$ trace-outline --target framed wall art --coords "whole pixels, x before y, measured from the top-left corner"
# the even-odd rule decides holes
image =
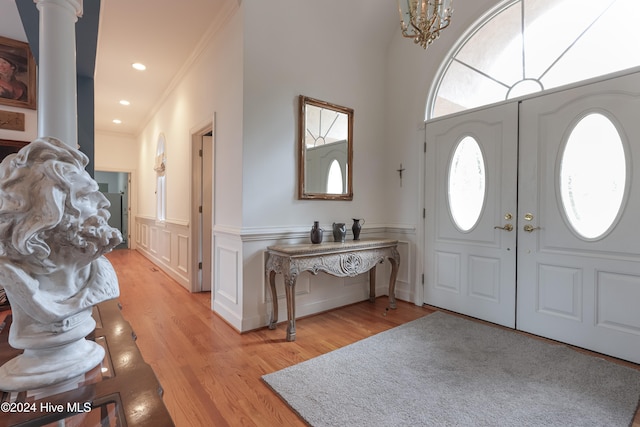
[[[13,153],[17,153],[20,149],[29,144],[29,142],[25,141],[20,141],[0,139],[0,161],[4,159],[8,155]]]
[[[5,105],[32,109],[36,109],[36,69],[34,60],[28,44],[24,42],[14,40],[3,37],[0,37],[0,105]]]

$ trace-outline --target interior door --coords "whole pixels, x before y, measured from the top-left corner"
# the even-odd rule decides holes
[[[202,291],[211,291],[213,281],[212,234],[213,208],[213,137],[205,134],[202,138],[202,198],[201,202],[202,210],[201,220],[202,246]]]
[[[518,107],[516,103],[508,103],[459,116],[428,122],[426,128],[427,141],[425,195],[426,200],[425,303],[510,327],[515,327],[516,232],[517,122]]]
[[[640,92],[640,74],[633,74],[523,101],[521,105],[520,127],[517,327],[522,330],[636,362],[640,362],[640,230],[640,175],[638,169],[640,158]]]
[[[194,136],[192,144],[192,222],[193,226],[192,235],[192,270],[193,268],[191,292],[211,291],[213,278],[212,237],[213,211],[213,144],[212,131],[206,134]]]

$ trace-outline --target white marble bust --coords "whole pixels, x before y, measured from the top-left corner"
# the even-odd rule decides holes
[[[81,375],[99,364],[105,354],[101,346],[84,338],[96,328],[91,309],[95,304],[117,297],[119,293],[117,277],[109,261],[103,255],[123,241],[120,232],[107,224],[109,203],[85,169],[88,159],[84,154],[53,138],[41,138],[32,142],[17,153],[7,156],[0,165],[0,282],[4,287],[11,305],[13,320],[9,334],[9,342],[12,347],[24,350],[23,354],[0,366],[0,390],[17,391],[43,387]]]

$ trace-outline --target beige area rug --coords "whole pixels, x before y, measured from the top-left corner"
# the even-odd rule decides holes
[[[295,411],[311,426],[542,426],[629,426],[632,422],[640,395],[640,371],[578,352],[564,345],[545,342],[510,331],[440,312],[432,314],[300,364],[263,376],[263,380]]]

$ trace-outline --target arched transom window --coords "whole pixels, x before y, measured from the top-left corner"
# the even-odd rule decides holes
[[[426,119],[437,117],[509,99],[630,68],[640,65],[637,24],[640,20],[640,0],[513,0],[507,2],[486,17],[459,42],[458,48],[453,50],[437,79],[427,106]]]

